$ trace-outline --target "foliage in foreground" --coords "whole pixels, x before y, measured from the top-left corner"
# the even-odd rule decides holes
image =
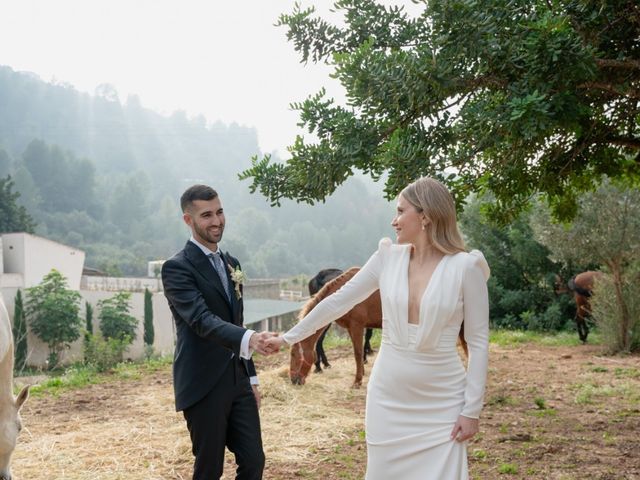
[[[270,157],[254,158],[253,165],[240,178],[252,178],[252,190],[258,190],[276,205],[284,197],[309,202],[324,199],[358,169],[378,178],[387,175],[386,192],[390,199],[420,174],[443,178],[461,203],[473,192],[491,191],[497,200],[493,210],[508,219],[527,205],[534,192],[544,192],[556,216],[567,219],[576,214],[576,196],[597,184],[602,176],[640,178],[640,58],[637,1],[524,0],[442,1],[415,2],[416,14],[372,0],[335,1],[334,12],[343,17],[332,23],[318,16],[313,7],[296,6],[291,14],[281,15],[279,24],[287,28],[287,36],[303,60],[331,64],[335,76],[346,90],[347,106],[338,105],[322,92],[292,106],[300,112],[301,126],[313,135],[297,137],[290,149],[291,157],[285,164],[272,163]]]

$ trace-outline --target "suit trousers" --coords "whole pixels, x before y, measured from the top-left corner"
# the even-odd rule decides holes
[[[191,438],[193,455],[195,456],[193,480],[219,480],[223,472],[225,446],[234,454],[237,466],[236,480],[261,480],[265,461],[262,444],[258,406],[245,367],[235,356],[229,363],[221,379],[204,398],[183,412]]]

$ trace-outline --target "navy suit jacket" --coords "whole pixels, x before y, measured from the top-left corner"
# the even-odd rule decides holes
[[[246,330],[243,326],[243,299],[237,299],[233,283],[227,271],[229,287],[232,299],[228,298],[221,282],[210,260],[197,245],[189,240],[183,249],[163,264],[162,271],[162,280],[165,294],[176,325],[177,340],[174,357],[173,374],[176,410],[181,411],[195,404],[214,388],[230,388],[234,385],[223,385],[220,378],[234,356],[238,359],[241,342]],[[222,253],[225,263],[235,269],[240,266],[238,260],[226,253]],[[249,376],[257,375],[252,360],[242,360]]]

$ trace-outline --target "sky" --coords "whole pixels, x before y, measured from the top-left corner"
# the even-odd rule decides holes
[[[138,95],[143,106],[167,115],[182,109],[189,116],[204,115],[209,122],[236,123],[257,128],[259,147],[265,153],[275,152],[287,159],[286,146],[293,144],[296,133],[303,133],[297,126],[298,114],[290,109],[290,103],[303,100],[323,87],[340,102],[344,102],[344,93],[337,81],[329,78],[330,68],[324,65],[301,64],[297,53],[286,39],[286,27],[274,27],[280,13],[291,13],[295,2],[290,0],[87,0],[0,0],[0,63],[16,70],[33,72],[44,80],[70,84],[80,91],[93,93],[97,85],[106,83],[115,86],[123,103],[129,95]],[[321,13],[328,14],[329,1],[314,1],[322,6]],[[313,2],[305,1],[301,5],[308,6]]]

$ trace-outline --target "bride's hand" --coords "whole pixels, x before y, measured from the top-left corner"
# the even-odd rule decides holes
[[[287,345],[282,336],[273,336],[265,341],[265,346],[267,350],[271,353],[275,353],[279,351],[281,347],[282,347]]]
[[[479,420],[477,419],[467,417],[460,415],[452,431],[451,436],[451,440],[455,439],[459,442],[463,442],[471,438],[478,433],[479,429]]]

